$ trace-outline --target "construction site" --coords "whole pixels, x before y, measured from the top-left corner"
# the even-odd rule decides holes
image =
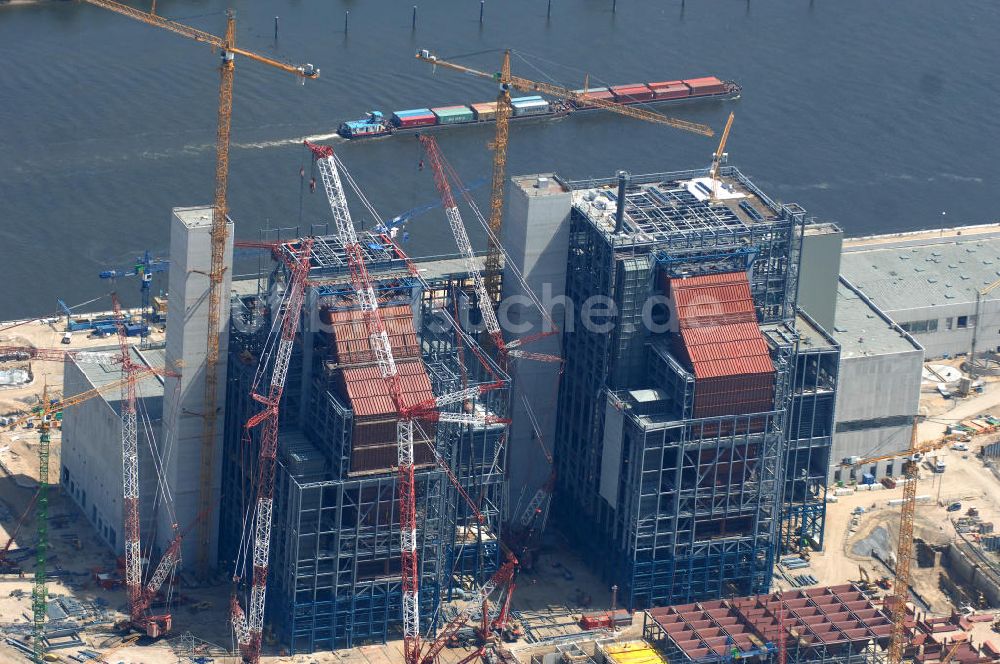
[[[926,237],[845,241],[838,225],[813,219],[800,204],[778,201],[727,160],[731,115],[705,165],[638,175],[600,165],[607,177],[568,180],[555,157],[550,173],[507,174],[512,91],[541,92],[561,102],[713,137],[708,126],[511,74],[509,50],[495,75],[439,58],[424,49],[415,58],[441,69],[498,81],[490,206],[482,209],[431,134],[417,134],[428,189],[439,198],[443,246],[433,258],[410,257],[387,222],[364,231],[355,219],[385,219],[334,145],[308,141],[310,225],[270,226],[252,238],[241,234],[227,197],[234,57],[258,63],[308,82],[321,71],[311,64],[291,65],[236,47],[232,13],[222,38],[110,0],[85,1],[221,52],[215,199],[162,212],[169,222],[170,256],[155,258],[147,250],[132,266],[100,274],[112,287],[84,305],[61,305],[55,316],[0,323],[0,660],[123,663],[338,662],[351,664],[715,664],[736,661],[825,664],[1000,662],[1000,348],[986,334],[984,303],[1000,282],[980,255],[985,271],[969,279],[974,314],[954,314],[957,338],[934,336],[933,352],[919,335],[953,330],[930,320],[898,320],[905,282],[878,282],[885,255],[939,262]],[[979,229],[955,255],[1000,253],[989,241],[1000,228]],[[236,277],[235,252],[257,256],[257,272]],[[141,305],[123,308],[117,290],[138,285]],[[475,252],[468,228],[486,237],[487,251]]]

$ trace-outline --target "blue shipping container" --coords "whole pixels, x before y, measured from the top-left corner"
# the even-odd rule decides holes
[[[393,112],[398,117],[403,117],[411,115],[424,115],[431,114],[431,110],[428,108],[421,108],[417,109],[413,109]]]
[[[511,98],[511,104],[514,105],[520,103],[532,101],[543,101],[542,97],[538,95],[530,96],[515,98]]]

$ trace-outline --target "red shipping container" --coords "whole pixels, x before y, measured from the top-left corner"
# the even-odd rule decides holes
[[[435,115],[431,113],[431,114],[422,115],[406,116],[399,118],[399,126],[402,128],[407,128],[425,126],[432,126],[438,123]]]
[[[630,85],[614,86],[611,90],[616,100],[621,103],[634,103],[647,101],[651,101],[654,97],[653,91],[643,84],[628,84]]]
[[[587,93],[584,97],[589,98],[605,100],[610,101],[615,101],[614,93],[610,90],[599,90],[593,91]]]
[[[671,81],[667,82],[651,83],[647,86],[653,90],[656,99],[670,99],[683,98],[690,95],[690,88],[681,81]]]
[[[691,95],[695,96],[724,93],[727,90],[725,85],[719,78],[714,77],[706,77],[691,79],[686,79],[682,82],[691,88]]]

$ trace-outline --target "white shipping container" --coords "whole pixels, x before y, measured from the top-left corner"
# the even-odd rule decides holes
[[[834,495],[839,496],[843,496],[850,495],[854,493],[853,489],[845,487],[841,487],[843,488],[838,488],[834,490]]]
[[[869,491],[872,485],[864,484],[860,484],[856,486],[856,490],[859,491]]]
[[[879,483],[875,483],[877,484],[870,485],[870,490],[873,491],[880,491],[885,489],[885,486]]]

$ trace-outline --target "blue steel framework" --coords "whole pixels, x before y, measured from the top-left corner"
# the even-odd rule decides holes
[[[712,204],[700,199],[681,182],[707,175],[703,170],[634,176],[626,196],[624,226],[616,232],[614,179],[565,183],[575,192],[570,222],[566,293],[571,302],[580,303],[595,295],[609,298],[617,305],[610,332],[589,331],[582,325],[578,306],[565,326],[563,341],[566,363],[560,395],[555,451],[557,486],[554,503],[555,519],[580,545],[607,580],[618,584],[621,601],[633,608],[768,591],[783,521],[805,522],[808,533],[822,533],[824,491],[814,491],[811,463],[806,484],[790,481],[795,509],[781,509],[791,411],[804,412],[806,401],[795,395],[798,339],[795,327],[797,274],[804,211],[796,205],[777,205],[735,168],[723,167],[721,174],[730,185],[748,195],[744,200]],[[673,354],[667,339],[647,332],[641,309],[662,278],[746,270],[757,315],[776,370],[774,410],[751,415],[693,419],[695,378]],[[829,437],[809,432],[807,447],[815,452],[815,463],[829,447]],[[731,482],[720,481],[719,468],[729,469]],[[799,453],[793,465],[807,460]]]
[[[314,243],[314,256],[300,336],[291,364],[282,409],[266,621],[280,643],[294,653],[344,648],[401,637],[401,591],[396,476],[391,468],[353,474],[350,469],[353,412],[348,401],[334,388],[337,368],[329,363],[329,337],[319,324],[319,308],[353,308],[343,251],[333,236],[319,236]],[[437,424],[432,443],[486,518],[488,528],[479,528],[470,509],[441,470],[431,463],[418,468],[416,485],[422,616],[430,632],[440,623],[438,609],[454,587],[483,582],[499,565],[499,547],[492,533],[499,532],[503,493],[505,425],[470,427]],[[467,340],[457,343],[451,314],[454,297],[472,283],[463,273],[437,273],[424,289],[381,237],[369,234],[363,240],[382,306],[405,304],[413,308],[423,359],[435,394],[443,394],[470,384],[508,378],[495,364],[480,365]],[[252,497],[250,478],[254,477],[255,441],[241,426],[254,408],[248,396],[270,324],[269,294],[282,289],[287,276],[280,263],[270,274],[260,294],[234,301],[222,490],[220,559],[232,561],[240,554],[240,533],[245,506]],[[467,406],[503,416],[507,409],[507,390],[498,390]]]
[[[838,343],[806,314],[800,310],[797,326],[800,332],[793,379],[788,445],[786,449],[783,494],[783,511],[780,542],[783,552],[799,551],[805,544],[816,549],[823,549],[827,489],[827,475],[830,464],[840,352]],[[811,328],[811,333],[806,334],[803,328]]]

